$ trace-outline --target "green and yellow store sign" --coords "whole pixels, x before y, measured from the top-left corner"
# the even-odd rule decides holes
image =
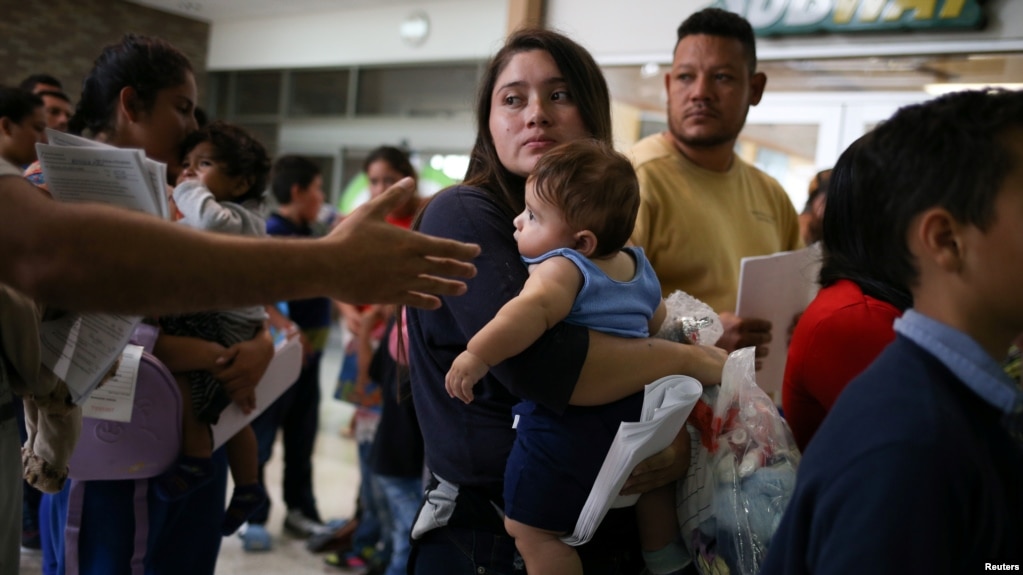
[[[713,6],[743,15],[751,24],[758,35],[793,35],[826,32],[857,32],[886,31],[903,29],[945,31],[951,29],[978,29],[984,26],[984,14],[979,0],[717,0]]]

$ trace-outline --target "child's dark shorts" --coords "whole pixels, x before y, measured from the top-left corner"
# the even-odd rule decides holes
[[[638,420],[642,410],[643,393],[639,392],[614,403],[592,407],[570,406],[560,415],[531,401],[522,401],[512,409],[518,419],[516,439],[506,465],[504,493],[506,516],[532,527],[559,532],[572,532],[621,422]]]

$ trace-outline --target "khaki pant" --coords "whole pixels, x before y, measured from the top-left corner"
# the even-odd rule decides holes
[[[15,575],[19,572],[20,560],[20,537],[22,525],[22,471],[20,442],[16,418],[12,417],[0,423],[0,573]],[[0,406],[12,400],[9,389],[0,389]]]

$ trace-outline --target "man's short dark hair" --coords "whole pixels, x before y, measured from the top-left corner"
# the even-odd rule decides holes
[[[1023,92],[990,90],[953,93],[924,103],[905,107],[855,142],[841,155],[832,173],[823,223],[824,260],[820,276],[822,286],[844,278],[859,283],[867,294],[898,304],[884,292],[908,293],[920,274],[907,243],[908,228],[915,217],[933,207],[945,208],[957,221],[985,231],[996,219],[995,202],[1003,181],[1019,158],[1014,157],[1008,139],[1023,137]]]
[[[291,203],[291,190],[293,185],[297,185],[303,189],[309,187],[315,178],[321,174],[320,168],[313,162],[307,158],[296,155],[287,155],[279,158],[273,165],[271,177],[271,187],[274,197],[279,204],[286,205]]]
[[[742,44],[750,74],[756,73],[757,61],[755,39],[753,28],[746,19],[735,13],[716,8],[706,8],[692,14],[684,20],[677,30],[677,36],[676,49],[683,38],[692,35],[705,35],[736,39]]]
[[[41,98],[47,96],[54,97],[64,101],[70,104],[71,100],[64,92],[51,90],[45,90],[35,93]]]
[[[20,88],[12,87],[0,86],[0,118],[5,117],[15,123],[19,124],[26,118],[34,114],[37,109],[43,106],[42,99],[37,95]]]
[[[33,92],[38,84],[43,84],[56,87],[63,90],[63,85],[58,79],[51,75],[43,73],[39,74],[33,74],[24,79],[18,86],[22,89],[31,92]]]

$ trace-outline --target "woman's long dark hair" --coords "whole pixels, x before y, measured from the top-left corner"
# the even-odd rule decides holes
[[[842,279],[847,279],[858,285],[864,294],[891,304],[903,311],[912,305],[912,297],[907,287],[897,283],[878,267],[878,258],[883,257],[884,247],[877,245],[881,237],[872,230],[877,208],[869,190],[863,189],[863,182],[858,181],[855,165],[863,160],[861,156],[868,146],[863,145],[869,135],[854,142],[842,155],[832,171],[827,190],[821,190],[827,197],[823,219],[821,242],[823,259],[819,277],[820,287],[827,287]]]
[[[930,208],[941,207],[958,221],[984,231],[996,219],[995,201],[1015,159],[1009,142],[1018,136],[1023,120],[1023,93],[1001,90],[981,90],[949,94],[924,103],[907,106],[854,143],[842,154],[832,174],[823,221],[824,260],[819,279],[824,287],[844,278],[857,283],[866,294],[904,309],[912,305],[911,289],[919,279],[919,270],[906,238],[913,220]]]
[[[601,70],[587,50],[562,34],[549,30],[528,27],[513,33],[488,64],[476,95],[476,113],[477,137],[470,155],[470,161],[463,184],[479,188],[492,195],[507,214],[509,222],[524,209],[525,178],[512,173],[500,162],[489,126],[493,93],[498,77],[516,54],[536,50],[546,51],[550,55],[568,86],[569,91],[592,138],[613,146],[609,90]],[[426,205],[420,209],[412,228],[417,231]],[[402,330],[401,308],[399,309],[396,329]],[[399,330],[399,347],[404,346],[404,338]]]
[[[74,134],[86,133],[91,136],[112,132],[121,90],[126,87],[133,87],[143,110],[151,110],[159,92],[166,88],[181,85],[193,69],[187,57],[172,45],[161,39],[128,33],[119,43],[107,46],[95,61],[92,70],[83,83],[82,91],[74,115],[69,122],[69,131]]]
[[[515,55],[539,49],[550,54],[565,81],[582,119],[593,138],[612,145],[612,127],[610,113],[610,97],[607,85],[600,68],[586,49],[560,33],[542,29],[523,29],[510,35],[504,45],[490,61],[478,89],[476,111],[477,137],[470,155],[470,160],[464,184],[480,188],[494,195],[511,219],[524,209],[525,178],[512,173],[501,163],[496,151],[489,125],[493,92],[498,78]]]
[[[418,178],[417,174],[407,152],[397,147],[384,145],[386,146],[380,146],[371,151],[363,163],[363,171],[368,173],[370,165],[378,161],[384,161],[393,169],[403,176],[407,177]]]

